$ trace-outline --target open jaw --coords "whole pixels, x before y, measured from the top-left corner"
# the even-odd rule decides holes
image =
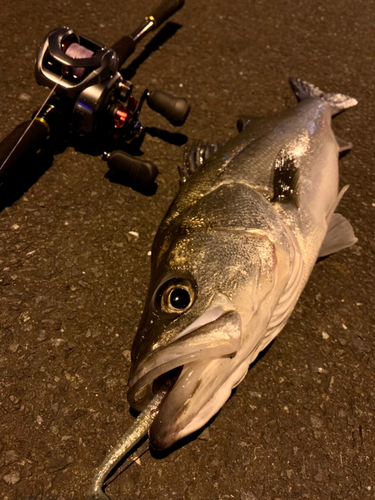
[[[176,340],[165,347],[158,349],[141,362],[129,382],[128,400],[135,409],[143,409],[149,402],[154,394],[163,386],[169,389],[159,408],[159,412],[150,430],[150,441],[155,449],[164,449],[170,446],[176,441],[200,428],[222,405],[231,393],[219,395],[221,388],[230,374],[231,358],[239,349],[242,341],[240,315],[235,311],[225,312],[213,321],[202,325],[198,321],[196,329],[187,328],[183,336],[179,335]],[[218,407],[220,399],[224,400]]]

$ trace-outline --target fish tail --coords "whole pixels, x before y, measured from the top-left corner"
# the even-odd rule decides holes
[[[354,106],[358,104],[358,101],[354,98],[343,94],[327,93],[322,91],[317,87],[305,81],[292,77],[290,77],[290,84],[292,89],[299,101],[309,98],[318,98],[323,100],[331,105],[332,115],[334,115],[346,109]]]

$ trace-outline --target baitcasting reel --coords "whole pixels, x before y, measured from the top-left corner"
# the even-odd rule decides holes
[[[140,134],[143,129],[138,117],[145,101],[151,109],[162,115],[174,126],[183,125],[191,108],[186,99],[174,97],[162,91],[157,90],[151,91],[145,90],[139,102],[132,95],[132,83],[122,77],[119,70],[128,57],[133,53],[137,44],[145,35],[159,26],[175,12],[183,6],[185,0],[166,0],[129,36],[125,36],[110,48],[83,36],[77,35],[72,29],[65,27],[55,29],[48,34],[43,42],[38,55],[35,68],[35,76],[38,83],[52,89],[47,99],[31,121],[25,122],[18,127],[0,143],[0,182],[17,162],[42,148],[47,139],[69,134],[75,137],[89,137],[94,144],[99,144],[111,170],[117,171],[128,184],[142,191],[146,190],[153,184],[158,172],[156,165],[152,162],[139,159],[121,150],[113,150],[114,146],[122,141],[128,141]]]

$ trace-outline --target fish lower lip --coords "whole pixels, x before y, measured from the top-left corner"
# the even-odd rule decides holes
[[[154,395],[162,388],[167,387],[169,393],[178,379],[185,365],[188,365],[194,362],[194,355],[191,357],[181,356],[176,358],[172,358],[169,362],[159,366],[158,367],[147,372],[132,385],[132,379],[129,384],[129,389],[127,397],[132,407],[141,412],[147,405]]]
[[[217,359],[208,359],[189,364],[183,367],[178,378],[168,391],[160,406],[157,414],[149,432],[150,443],[154,449],[162,450],[168,448],[181,438],[201,427],[217,410],[215,404],[217,392],[221,387],[226,378],[222,369],[227,367],[233,361],[228,357]],[[224,395],[224,402],[230,394],[220,390],[219,400]]]
[[[155,381],[164,380],[176,375],[174,370],[181,370],[186,365],[233,354],[241,347],[241,322],[237,311],[229,311],[213,322],[202,326],[184,337],[153,353],[140,364],[129,382],[128,400],[135,409],[142,410],[153,397]]]

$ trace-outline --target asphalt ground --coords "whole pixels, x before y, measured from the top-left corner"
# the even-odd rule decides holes
[[[147,86],[188,98],[192,109],[186,124],[177,129],[148,108],[142,112],[142,122],[151,128],[141,147],[145,159],[152,159],[160,169],[157,192],[149,197],[108,178],[106,162],[70,147],[56,155],[49,169],[50,158],[41,156],[38,167],[30,160],[25,166],[36,172],[18,194],[14,187],[1,188],[0,226],[0,498],[11,500],[83,500],[99,462],[133,421],[126,398],[130,350],[148,286],[151,244],[157,227],[179,188],[177,165],[181,164],[183,143],[189,138],[220,142],[236,134],[236,118],[241,114],[264,116],[291,106],[296,102],[287,82],[290,75],[301,77],[330,92],[342,92],[357,98],[359,105],[334,119],[337,135],[355,144],[353,150],[341,160],[341,185],[351,184],[338,210],[351,221],[359,240],[355,246],[319,262],[285,329],[262,356],[210,425],[167,453],[148,452],[145,442],[137,453],[143,455],[114,480],[106,490],[112,499],[185,500],[369,499],[375,497],[375,468],[374,255],[375,188],[374,173],[374,77],[375,3],[368,0],[300,1],[188,0],[182,10],[175,15],[156,43],[143,50],[153,37],[146,39],[131,58],[127,74],[132,78],[137,98]],[[14,2],[3,0],[0,5],[0,138],[33,114],[48,93],[34,82],[34,58],[42,38],[52,28],[65,25],[110,45],[136,27],[158,2],[80,1],[49,2],[36,0]]]

